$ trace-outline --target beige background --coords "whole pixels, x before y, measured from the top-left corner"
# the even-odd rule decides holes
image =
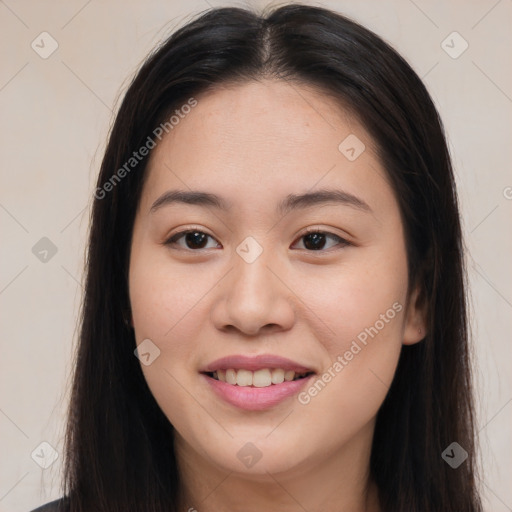
[[[0,72],[1,156],[0,224],[2,235],[0,283],[1,330],[0,395],[0,511],[22,512],[59,496],[61,458],[43,471],[30,456],[41,452],[40,443],[46,440],[60,453],[78,306],[80,301],[83,259],[90,200],[113,110],[132,73],[154,45],[192,15],[211,6],[244,5],[220,0],[130,2],[98,0],[46,1],[0,1],[0,34],[3,62]],[[512,0],[438,1],[434,0],[356,1],[333,0],[313,3],[336,9],[365,24],[394,45],[425,81],[444,119],[458,179],[468,249],[479,401],[478,416],[484,473],[483,492],[488,512],[512,511],[511,467],[512,365],[510,342],[512,302],[512,214],[511,136],[512,78],[510,63],[512,32]],[[442,49],[441,42],[456,30],[470,46],[455,60]],[[45,30],[59,43],[56,51],[45,60],[31,48],[32,41],[42,46],[40,35]],[[42,237],[50,238],[58,252],[44,263],[31,250]],[[462,49],[462,40],[455,39],[454,49]],[[44,36],[46,50],[51,49],[48,36]],[[255,7],[269,2],[251,2]]]

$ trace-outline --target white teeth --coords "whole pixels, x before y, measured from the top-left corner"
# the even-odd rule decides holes
[[[220,370],[213,372],[213,378],[220,381],[233,385],[237,385],[243,387],[247,387],[252,386],[260,388],[292,381],[303,377],[307,375],[306,373],[296,373],[291,370],[277,369],[261,369],[253,372],[248,370],[242,369],[238,370],[234,369]]]
[[[284,382],[284,377],[285,371],[281,369],[276,369],[272,370],[271,380],[272,384],[279,384],[283,382]]]
[[[253,374],[253,385],[256,387],[266,387],[271,385],[272,381],[271,377],[271,373],[269,369],[263,369],[261,370],[255,371]]]
[[[295,376],[295,372],[289,370],[284,373],[284,380],[287,381],[291,381],[293,380]]]
[[[247,370],[241,369],[237,372],[236,382],[238,386],[251,386],[253,383],[253,372]]]
[[[230,384],[235,385],[237,382],[237,373],[236,371],[232,369],[228,369],[227,371],[226,369],[226,382]]]

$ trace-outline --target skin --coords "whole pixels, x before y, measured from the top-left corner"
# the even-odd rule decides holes
[[[129,284],[133,326],[137,343],[148,338],[162,351],[152,364],[141,366],[152,393],[176,431],[175,449],[182,479],[181,510],[220,511],[379,511],[375,484],[369,479],[369,460],[376,415],[394,375],[402,345],[416,343],[425,336],[424,313],[417,304],[417,289],[408,294],[406,246],[398,204],[366,130],[332,99],[311,87],[272,80],[221,87],[197,97],[198,105],[153,148],[134,225],[130,261]],[[217,358],[233,354],[276,354],[313,368],[319,377],[350,348],[352,341],[397,303],[403,307],[305,406],[294,396],[265,411],[243,411],[215,396],[198,371]],[[366,202],[371,212],[345,204],[327,203],[278,215],[274,207],[288,195],[322,189],[342,189]],[[150,212],[151,206],[162,194],[171,189],[200,190],[220,195],[232,204],[227,212],[204,206],[175,203]],[[189,248],[185,236],[170,245],[164,244],[171,236],[190,227],[211,235],[205,248]],[[304,230],[309,227],[346,239],[348,245],[328,236],[321,251],[307,248]],[[351,162],[337,148],[350,133],[365,143],[365,152]],[[254,262],[248,264],[235,250],[248,235],[254,238],[264,250]],[[236,454],[248,442],[254,443],[263,457],[247,469]]]

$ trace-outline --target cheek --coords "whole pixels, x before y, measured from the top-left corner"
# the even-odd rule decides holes
[[[165,251],[153,251],[147,250],[140,253],[132,261],[130,267],[130,299],[137,341],[143,337],[156,338],[166,346],[180,341],[175,334],[186,317],[192,314],[211,285],[211,273],[207,266],[201,265],[181,264],[170,260],[166,255]]]
[[[407,287],[407,267],[404,252],[382,252],[388,256],[384,259],[375,251],[353,261],[348,258],[346,265],[341,266],[326,279],[317,274],[315,279],[307,279],[301,289],[303,300],[316,315],[318,327],[323,333],[319,340],[325,348],[325,366],[322,374],[315,378],[299,397],[299,402],[304,408],[304,414],[327,436],[332,425],[344,425],[350,430],[365,424],[375,416],[387,393],[395,372],[401,349]],[[315,419],[319,415],[327,420],[320,425]]]
[[[407,297],[407,264],[404,251],[394,251],[376,247],[373,251],[347,253],[346,259],[337,268],[311,270],[299,279],[297,275],[295,288],[303,301],[315,315],[324,335],[321,340],[332,358],[349,349],[352,341],[358,339],[363,342],[370,336],[369,331],[376,336],[375,328],[382,344],[401,344],[401,334],[403,329],[405,304]]]
[[[207,300],[202,300],[214,283],[212,272],[206,269],[200,270],[198,265],[197,270],[174,264],[170,264],[168,259],[156,257],[148,252],[147,256],[141,254],[139,258],[133,260],[130,269],[130,298],[136,339],[138,344],[149,338],[159,349],[159,354],[150,365],[141,364],[142,371],[154,398],[177,430],[186,432],[190,429],[190,425],[203,424],[202,409],[190,405],[196,402],[190,398],[193,396],[202,403],[202,397],[195,396],[194,385],[195,369],[193,365],[198,352],[198,343],[204,336],[204,330],[208,316]]]
[[[152,367],[166,369],[182,382],[191,376],[190,370],[193,366],[210,321],[210,293],[225,272],[207,263],[196,264],[173,261],[165,251],[142,247],[134,256],[130,264],[130,299],[136,342],[140,343],[143,339],[151,339],[158,347],[161,353]]]

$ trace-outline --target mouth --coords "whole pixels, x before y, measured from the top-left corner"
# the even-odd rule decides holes
[[[246,356],[238,355],[225,357],[217,360],[202,368],[200,372],[209,388],[219,398],[237,408],[249,411],[263,411],[274,407],[297,394],[316,373],[313,369],[282,357],[265,354],[254,356]]]
[[[211,372],[204,372],[204,374],[213,379],[233,386],[263,388],[278,385],[284,382],[291,382],[307,378],[314,373],[313,371],[297,372],[293,370],[286,370],[282,368],[265,368],[254,371],[243,369],[230,368],[225,370],[221,369]]]

